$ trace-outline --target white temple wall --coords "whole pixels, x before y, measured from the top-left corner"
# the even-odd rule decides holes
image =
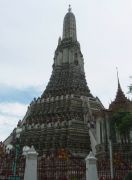
[[[109,120],[108,116],[104,117],[106,118],[106,131],[108,140],[109,142],[110,135],[110,131]]]

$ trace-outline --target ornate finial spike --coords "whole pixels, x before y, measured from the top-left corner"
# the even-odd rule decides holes
[[[71,12],[71,5],[69,5],[68,12]]]
[[[117,77],[118,85],[118,89],[120,89],[121,88],[119,78],[118,68],[116,66],[117,73]]]
[[[118,68],[116,66],[117,75],[117,79],[119,84],[119,79]]]

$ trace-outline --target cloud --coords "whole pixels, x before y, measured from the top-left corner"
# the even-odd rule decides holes
[[[0,103],[0,113],[4,115],[4,114],[10,117],[15,117],[13,116],[17,117],[21,117],[24,113],[26,109],[26,105],[18,103]]]
[[[21,87],[19,88],[3,84],[0,84],[0,102],[13,102],[26,103],[30,103],[30,102],[34,97],[39,96],[41,92],[41,88],[39,87],[23,87],[23,88]]]
[[[27,104],[15,103],[0,103],[0,129],[1,127],[0,136],[0,141],[6,139],[12,131],[16,126],[19,120],[22,119],[26,112],[27,108]]]

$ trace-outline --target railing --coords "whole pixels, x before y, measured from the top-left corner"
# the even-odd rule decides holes
[[[86,170],[85,167],[85,163],[82,159],[81,157],[76,157],[72,156],[69,152],[63,149],[60,150],[55,152],[50,153],[52,154],[47,153],[44,157],[40,157],[38,160],[38,179],[41,180],[77,180],[81,180],[85,179],[85,174]]]
[[[131,154],[121,153],[117,152],[119,153],[114,153],[113,156],[113,168],[114,176],[114,180],[124,180],[124,177],[130,172],[132,172],[132,156]],[[108,157],[104,157],[104,158],[98,160],[97,162],[97,166],[98,170],[99,180],[111,180],[110,169],[110,161]]]
[[[39,157],[38,158],[38,180],[86,180],[86,167],[85,160],[81,157],[72,155],[70,152],[65,149],[58,149],[60,150],[49,152],[45,152],[43,156]],[[5,154],[4,156],[0,157],[0,180],[12,180],[10,179],[22,180],[24,179],[25,159],[23,156],[19,155],[19,157],[16,162],[17,167],[16,170],[16,175],[17,176],[13,177],[13,166],[15,155],[13,154],[8,154],[10,155]],[[132,153],[128,154],[119,152],[117,153],[113,153],[113,166],[114,176],[115,180],[124,180],[124,178],[128,173],[132,171]],[[97,166],[99,178],[99,180],[111,180],[110,167],[110,161],[108,156],[104,156],[103,158],[98,158],[97,162]]]
[[[23,156],[19,156],[19,160],[18,158],[16,162],[17,163],[16,168],[16,172],[15,176],[13,173],[14,159],[15,159],[14,155],[6,155],[0,158],[0,180],[14,180],[12,179],[19,180],[23,180],[24,178],[25,161],[25,158]]]

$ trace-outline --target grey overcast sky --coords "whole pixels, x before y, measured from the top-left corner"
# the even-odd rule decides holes
[[[119,70],[120,83],[124,92],[127,96],[128,86],[130,82],[129,76],[132,75],[131,69],[132,67],[132,0],[0,0],[0,130],[0,140],[4,140],[11,132],[16,125],[18,120],[22,118],[26,112],[27,106],[35,96],[40,96],[46,85],[51,75],[54,52],[57,46],[58,39],[62,34],[63,19],[65,14],[67,13],[68,5],[71,4],[72,10],[76,17],[78,41],[80,42],[82,52],[84,57],[86,77],[89,88],[94,96],[98,96],[106,108],[115,97],[117,88],[116,67],[117,66]]]

